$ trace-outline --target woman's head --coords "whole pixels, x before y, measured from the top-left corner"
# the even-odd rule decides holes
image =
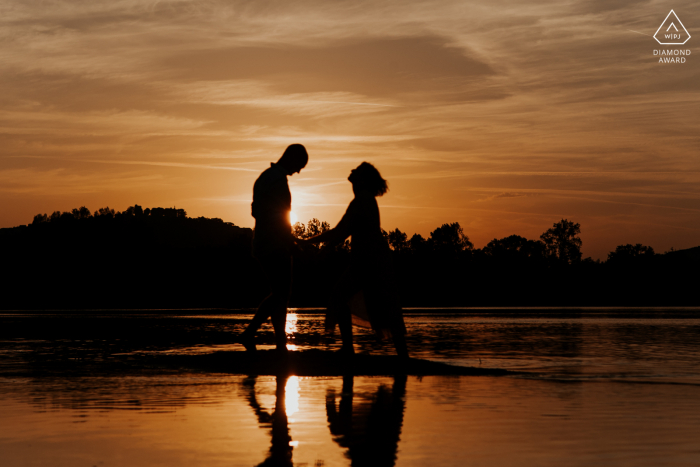
[[[367,190],[374,196],[381,196],[388,191],[388,186],[386,181],[381,176],[378,170],[371,164],[367,162],[363,162],[356,169],[352,170],[348,180],[352,183],[354,192]]]

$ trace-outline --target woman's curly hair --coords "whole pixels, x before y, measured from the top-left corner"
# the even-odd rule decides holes
[[[353,185],[362,190],[367,190],[374,196],[381,196],[388,191],[388,185],[386,180],[382,178],[378,170],[371,164],[367,162],[363,162],[355,169],[351,173],[348,179]]]

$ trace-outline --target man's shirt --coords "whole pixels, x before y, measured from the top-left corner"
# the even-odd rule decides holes
[[[270,168],[266,169],[258,178],[254,185],[253,192],[252,215],[256,219],[254,235],[253,252],[255,256],[280,250],[288,252],[291,245],[291,228],[289,220],[289,213],[291,209],[291,194],[289,189],[286,170],[276,164],[272,163]]]

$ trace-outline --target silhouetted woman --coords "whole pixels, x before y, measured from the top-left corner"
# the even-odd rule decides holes
[[[350,354],[354,353],[352,329],[353,324],[372,328],[381,337],[391,336],[398,354],[403,357],[408,357],[405,339],[405,327],[401,310],[392,277],[389,247],[381,232],[380,217],[376,196],[381,196],[388,191],[387,183],[373,165],[363,161],[348,177],[355,195],[342,219],[335,228],[307,240],[311,243],[323,243],[332,244],[341,243],[351,235],[351,265],[340,278],[332,293],[331,303],[326,316],[326,329],[333,331],[337,322],[340,328],[343,345],[341,351]]]

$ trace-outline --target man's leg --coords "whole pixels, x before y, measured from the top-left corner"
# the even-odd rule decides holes
[[[270,294],[263,301],[246,329],[238,339],[250,351],[256,350],[253,338],[256,332],[268,318],[272,318],[272,322],[275,333],[275,338],[278,349],[286,350],[286,336],[285,331],[287,307],[291,288],[292,267],[291,256],[282,253],[270,256],[261,259],[262,266],[272,290]]]
[[[275,339],[276,349],[283,352],[287,352],[286,325],[286,320],[287,308],[286,303],[282,306],[276,306],[271,317],[271,319],[275,335]]]
[[[404,359],[408,359],[409,357],[405,336],[404,327],[394,325],[391,329],[393,342],[398,356]]]
[[[258,308],[254,316],[244,332],[238,338],[239,342],[249,351],[255,351],[256,349],[254,342],[254,336],[257,331],[271,315],[273,307],[272,293],[266,297]]]
[[[272,290],[272,298],[271,319],[275,335],[275,341],[277,350],[287,352],[286,342],[286,318],[292,283],[292,257],[289,255],[280,255],[276,260],[276,266],[273,273]]]

